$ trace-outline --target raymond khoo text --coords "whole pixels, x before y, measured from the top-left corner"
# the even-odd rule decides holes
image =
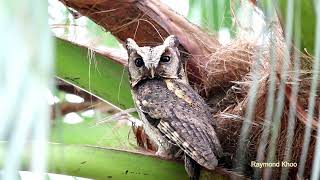
[[[269,168],[276,167],[274,168],[281,167],[296,167],[299,165],[295,162],[280,161],[276,162],[261,162],[251,161],[251,167],[260,168]]]

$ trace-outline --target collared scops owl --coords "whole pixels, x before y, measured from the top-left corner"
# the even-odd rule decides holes
[[[180,149],[184,151],[185,167],[190,179],[198,179],[200,170],[200,165],[210,170],[214,169],[218,163],[218,159],[222,154],[222,149],[212,124],[213,119],[209,111],[209,108],[201,97],[189,84],[187,80],[185,66],[180,57],[178,48],[179,42],[175,36],[171,35],[165,39],[162,45],[151,47],[147,46],[143,47],[139,47],[133,39],[127,39],[126,43],[126,47],[128,54],[128,67],[129,77],[133,98],[139,115],[144,124],[146,132],[158,145],[157,155],[164,156],[171,156],[174,149]]]

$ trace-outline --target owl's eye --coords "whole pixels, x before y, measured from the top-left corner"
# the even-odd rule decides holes
[[[169,62],[170,61],[170,57],[168,56],[162,56],[160,59],[161,62]]]
[[[140,57],[138,58],[136,58],[135,61],[135,65],[138,67],[142,67],[144,64],[144,62],[142,58]]]

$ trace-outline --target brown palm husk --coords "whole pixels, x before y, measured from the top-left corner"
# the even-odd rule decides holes
[[[228,47],[224,46],[219,50],[213,54],[207,64],[203,65],[208,72],[207,75],[206,87],[213,92],[210,93],[212,98],[215,99],[214,92],[217,90],[216,86],[223,87],[224,94],[220,101],[214,100],[214,103],[207,103],[213,108],[214,120],[217,125],[217,133],[224,149],[226,156],[224,165],[229,168],[233,168],[236,160],[241,128],[245,119],[248,102],[248,99],[253,95],[248,93],[252,83],[253,70],[251,66],[260,58],[260,63],[257,67],[257,73],[253,74],[258,77],[258,81],[259,87],[256,93],[256,101],[255,108],[246,146],[247,152],[246,170],[245,174],[252,177],[255,169],[250,167],[250,162],[257,160],[257,152],[261,139],[264,126],[266,106],[268,95],[268,88],[270,84],[270,75],[272,67],[270,61],[270,49],[275,50],[276,58],[276,72],[277,78],[275,94],[279,93],[280,81],[284,81],[282,69],[285,59],[285,49],[286,47],[280,34],[276,34],[277,47],[258,47],[245,42],[236,40]],[[302,150],[307,119],[307,113],[312,73],[302,73],[306,70],[301,69],[301,74],[297,82],[299,86],[297,101],[294,109],[296,114],[294,132],[292,146],[292,154],[290,162],[296,162],[298,165]],[[284,161],[288,127],[288,117],[290,105],[294,103],[294,97],[291,96],[292,90],[293,72],[293,58],[290,58],[288,66],[288,77],[286,80],[284,106],[283,113],[280,120],[280,124],[276,146],[276,154],[273,162],[280,162]],[[315,111],[315,116],[312,120],[311,133],[311,138],[306,161],[304,177],[309,177],[311,172],[316,138],[317,114],[319,111],[319,91],[317,91]],[[232,80],[233,85],[220,84],[216,79],[220,76],[225,76],[222,78]],[[281,174],[281,168],[272,168],[272,178],[279,178]],[[298,167],[289,168],[289,177],[296,178]],[[310,57],[302,54],[293,48],[294,53],[300,53],[302,64],[306,61],[310,61]],[[270,149],[271,145],[269,136],[264,153],[265,157]],[[274,101],[274,107],[280,102]],[[260,162],[267,162],[266,157]],[[224,71],[219,67],[224,66]],[[270,122],[272,127],[274,122]],[[222,53],[226,51],[231,53]],[[212,100],[209,96],[209,102]]]

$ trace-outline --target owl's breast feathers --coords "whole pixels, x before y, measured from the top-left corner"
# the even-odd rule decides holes
[[[210,122],[212,117],[207,106],[202,98],[190,86],[173,79],[167,80],[149,80],[141,83],[133,89],[135,95],[136,103],[140,111],[142,111],[148,121],[157,128],[171,141],[178,145],[187,154],[198,163],[208,169],[214,169],[217,165],[218,162],[216,157],[222,156],[222,150],[218,139]]]

